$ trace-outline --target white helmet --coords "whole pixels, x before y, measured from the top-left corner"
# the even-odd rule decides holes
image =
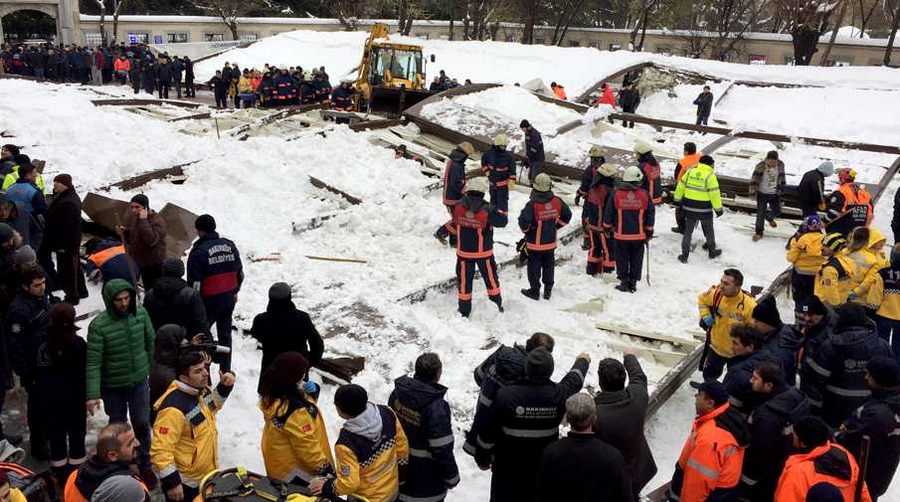
[[[487,193],[489,185],[486,177],[477,177],[467,181],[465,187],[465,192],[476,192]]]
[[[639,182],[643,179],[643,174],[640,169],[636,166],[630,166],[625,169],[622,179],[623,182],[632,183]]]

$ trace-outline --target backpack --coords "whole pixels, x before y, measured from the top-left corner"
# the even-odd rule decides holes
[[[318,499],[311,495],[308,488],[290,484],[286,484],[249,471],[242,467],[237,467],[228,469],[212,471],[203,478],[200,485],[200,495],[203,501],[210,501],[273,502],[314,502]]]
[[[0,468],[6,472],[9,478],[10,484],[10,488],[20,490],[29,502],[50,502],[57,499],[51,491],[53,484],[49,482],[49,472],[38,473],[21,465],[9,462],[0,462]]]

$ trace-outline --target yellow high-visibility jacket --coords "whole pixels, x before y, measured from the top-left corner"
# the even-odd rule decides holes
[[[297,477],[308,483],[314,477],[335,474],[334,463],[323,418],[313,398],[305,394],[286,400],[279,399],[266,406],[261,402],[260,407],[265,419],[261,443],[262,452],[268,477],[288,483]]]
[[[731,328],[738,325],[752,326],[752,312],[756,305],[756,301],[748,294],[741,290],[736,296],[728,297],[720,293],[718,286],[712,286],[698,297],[699,316],[701,320],[708,315],[713,314],[714,322],[710,332],[711,347],[718,355],[728,358],[732,356]]]
[[[798,274],[814,276],[827,259],[822,255],[822,242],[824,235],[820,232],[809,232],[796,237],[792,237],[789,242],[789,248],[786,254],[786,258],[794,267]]]
[[[877,274],[881,269],[890,265],[884,254],[880,249],[886,240],[885,236],[878,230],[874,228],[869,228],[869,240],[866,248],[848,254],[853,261],[856,269],[851,279],[850,289],[858,296],[856,303],[864,304],[866,299],[867,294]]]
[[[679,180],[674,195],[674,201],[682,203],[682,210],[694,213],[710,213],[722,210],[721,194],[717,178],[712,167],[705,164],[699,163],[686,171]]]
[[[841,251],[827,260],[817,274],[813,293],[824,303],[830,306],[835,307],[845,303],[851,290],[851,279],[855,273],[855,264],[845,251]]]
[[[363,498],[370,502],[392,502],[399,494],[399,465],[408,462],[409,448],[406,436],[399,421],[393,411],[389,407],[369,403],[366,412],[346,422],[335,445],[335,453],[337,464],[337,478],[329,479],[324,485],[322,495],[327,498],[346,497],[350,495]],[[380,415],[381,427],[378,431],[374,424],[378,421]]]
[[[215,390],[207,388],[200,391],[177,380],[172,382],[166,391],[157,401],[154,406],[157,414],[153,427],[153,438],[150,451],[151,461],[159,476],[164,491],[181,483],[196,488],[206,474],[218,468],[217,457],[217,437],[216,414],[233,388],[219,384]]]
[[[896,265],[884,268],[875,275],[867,295],[867,303],[869,307],[876,310],[876,314],[883,317],[894,320],[900,320],[900,269]]]
[[[2,186],[2,190],[5,191],[15,183],[19,178],[18,170],[20,165],[16,164],[12,166],[12,172],[4,176]],[[35,184],[42,194],[45,190],[45,182],[42,175],[38,173]]]

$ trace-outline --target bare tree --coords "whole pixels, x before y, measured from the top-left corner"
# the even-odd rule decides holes
[[[860,20],[860,30],[859,37],[864,38],[865,33],[871,19],[879,3],[878,0],[858,0],[861,19]],[[868,6],[865,4],[868,3]]]
[[[829,21],[838,2],[833,3],[829,0],[775,0],[776,18],[774,25],[777,32],[786,31],[791,34],[794,53],[794,64],[802,66],[809,65],[814,54],[818,51],[817,46],[820,36],[828,29]]]
[[[398,0],[397,4],[398,24],[398,30],[401,35],[407,36],[409,35],[415,18],[420,17],[424,14],[420,0]]]
[[[560,11],[556,21],[551,41],[553,45],[561,46],[573,19],[580,13],[586,0],[566,0],[563,5],[563,9]]]
[[[248,14],[262,4],[261,0],[193,0],[194,5],[203,10],[209,11],[220,17],[231,33],[233,40],[239,40],[237,18]]]
[[[836,20],[830,36],[829,42],[819,60],[819,66],[826,66],[832,49],[835,43],[839,29],[843,22],[850,0],[837,0],[840,2],[840,6]]]
[[[651,15],[655,13],[663,3],[664,0],[639,0],[638,7],[638,14],[630,35],[630,43],[633,51],[638,52],[642,51],[648,24]],[[640,39],[637,38],[640,33]]]
[[[128,0],[110,0],[114,3],[113,14],[113,23],[112,38],[113,42],[118,41],[118,25],[119,17],[126,7]]]
[[[883,62],[884,66],[889,66],[890,64],[893,47],[900,24],[900,0],[883,0],[883,7],[886,18],[891,21],[891,29],[884,55]]]
[[[101,41],[102,45],[107,45],[107,37],[105,27],[105,21],[106,9],[105,5],[104,0],[95,0],[100,10],[99,23],[99,29],[101,37]]]
[[[524,44],[533,44],[534,38],[534,26],[537,20],[539,12],[540,4],[539,0],[517,0],[521,9],[521,15],[523,27],[523,31],[521,41]]]

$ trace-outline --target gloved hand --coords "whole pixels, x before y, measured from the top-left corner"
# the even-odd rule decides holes
[[[713,316],[710,313],[702,318],[701,323],[707,328],[712,328],[714,324],[715,320]]]
[[[576,194],[574,201],[575,206],[579,206],[582,197],[581,194]]]
[[[654,232],[652,231],[648,231],[650,232],[647,232],[645,241],[648,242],[653,239],[654,235]]]
[[[848,296],[848,300],[851,301],[855,301],[859,299],[860,298],[858,294],[855,292],[851,291]]]
[[[725,212],[721,209],[717,210],[715,212],[717,218],[722,216],[724,213]]]

